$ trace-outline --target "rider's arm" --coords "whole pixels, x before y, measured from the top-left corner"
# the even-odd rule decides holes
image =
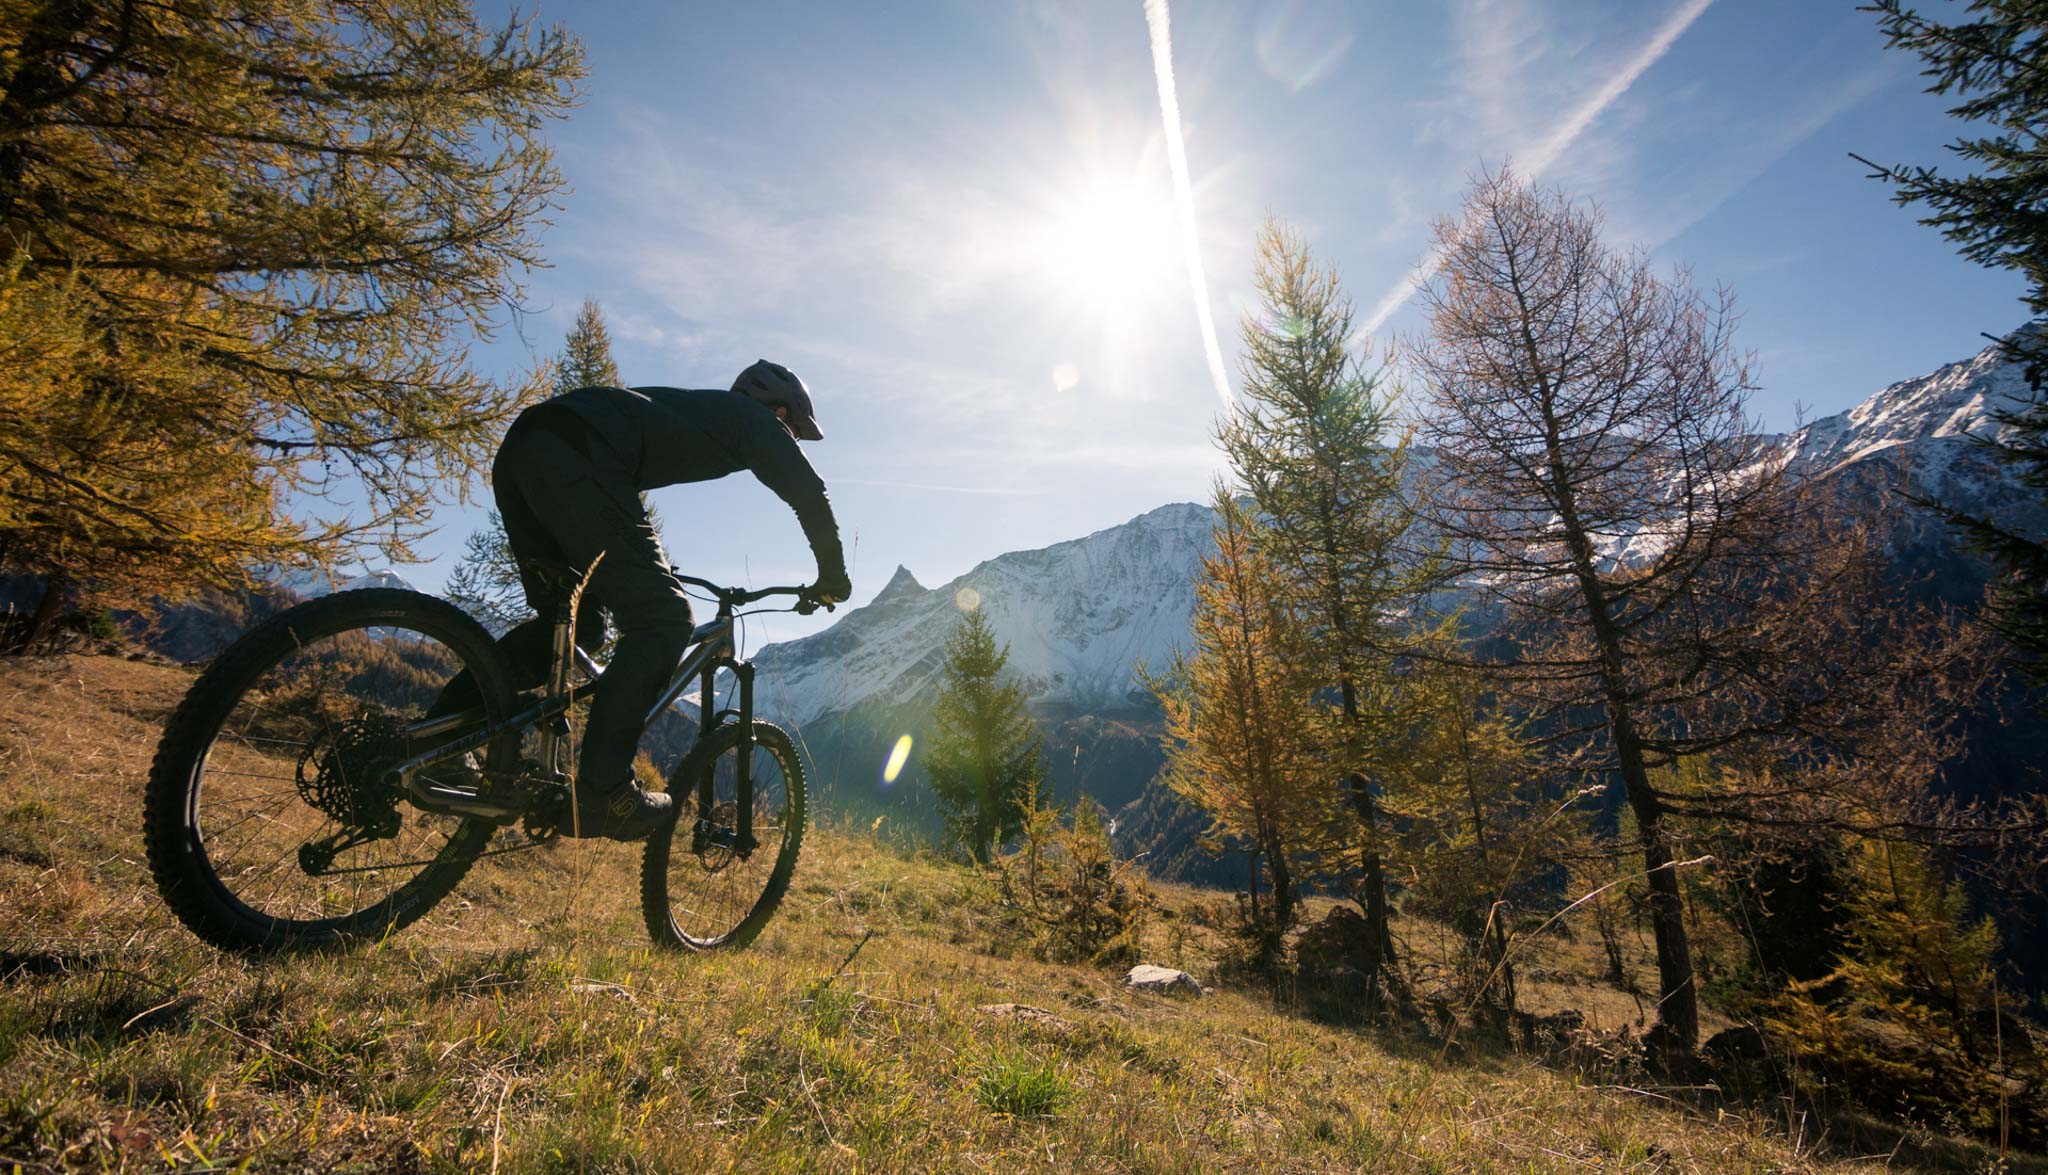
[[[771,417],[765,417],[768,427],[753,430],[747,448],[748,467],[762,483],[787,503],[795,512],[818,563],[821,586],[845,585],[847,577],[842,546],[826,487],[787,430]]]

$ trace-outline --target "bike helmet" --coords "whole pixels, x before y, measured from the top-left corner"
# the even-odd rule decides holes
[[[787,409],[786,424],[795,436],[804,440],[817,441],[822,439],[822,433],[817,424],[811,399],[805,384],[787,368],[764,359],[756,361],[739,375],[732,386],[734,392],[746,395],[771,408],[781,407]]]

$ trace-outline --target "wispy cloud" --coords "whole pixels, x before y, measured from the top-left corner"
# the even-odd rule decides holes
[[[1547,56],[1542,38],[1535,31],[1530,10],[1517,4],[1489,0],[1466,11],[1462,29],[1466,74],[1465,89],[1482,124],[1497,130],[1522,124],[1530,95],[1518,85],[1530,65]],[[1714,0],[1684,0],[1643,45],[1587,94],[1577,99],[1562,118],[1532,138],[1522,137],[1505,145],[1518,170],[1533,180],[1548,172],[1600,117],[1666,54]],[[1435,272],[1440,260],[1432,253],[1376,302],[1360,333],[1375,333]]]
[[[834,478],[834,485],[848,485],[927,492],[1012,497],[1042,497],[1046,491],[1034,489],[1024,489],[946,485],[879,479],[869,479],[839,475]]]
[[[1199,244],[1191,183],[1173,68],[1169,11],[1165,0],[1146,0],[1145,7],[1154,71],[1181,230],[1182,243],[1206,361],[1214,386],[1226,412],[1233,407],[1232,394],[1220,351]]]
[[[1714,160],[1699,168],[1700,181],[1683,186],[1670,201],[1661,204],[1642,217],[1643,226],[1637,235],[1648,248],[1664,245],[1710,215],[1777,163],[1837,120],[1910,71],[1891,61],[1884,61],[1835,82],[1794,106],[1775,106],[1768,117],[1740,130],[1728,158]]]

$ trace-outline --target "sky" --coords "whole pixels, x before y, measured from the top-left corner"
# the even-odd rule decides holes
[[[903,566],[934,587],[1001,553],[1077,538],[1170,502],[1205,499],[1222,467],[1210,435],[1238,375],[1240,324],[1250,309],[1253,238],[1268,214],[1299,230],[1356,303],[1362,356],[1427,329],[1409,291],[1438,217],[1454,214],[1472,175],[1505,164],[1601,209],[1607,242],[1734,291],[1742,317],[1736,340],[1756,356],[1754,414],[1773,431],[1847,408],[1887,384],[1969,356],[2025,318],[2018,278],[1968,264],[1849,157],[1938,164],[1962,127],[1852,0],[1247,0],[959,0],[725,4],[555,0],[539,14],[582,38],[589,71],[580,105],[549,133],[568,186],[541,241],[550,266],[529,273],[519,308],[471,357],[481,369],[508,376],[555,352],[583,298],[601,303],[626,384],[721,388],[758,356],[790,365],[812,388],[826,440],[804,447],[831,490],[860,604]],[[746,475],[653,494],[678,569],[726,583],[807,583],[816,571],[791,512]],[[426,564],[401,570],[419,586],[438,589],[489,491],[439,510]],[[749,644],[818,630],[823,617],[758,617]]]

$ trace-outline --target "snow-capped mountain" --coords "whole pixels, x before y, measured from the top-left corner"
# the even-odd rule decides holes
[[[271,586],[290,593],[301,600],[312,599],[337,592],[365,588],[393,588],[414,590],[414,585],[393,570],[360,570],[353,576],[318,567],[301,569],[281,569],[266,578]]]
[[[1973,515],[1991,517],[2024,533],[2048,533],[2048,503],[2021,485],[1981,441],[2001,431],[1994,415],[2022,408],[2030,395],[2023,365],[2008,359],[1996,343],[1968,360],[1946,365],[1927,375],[1892,384],[1846,412],[1818,420],[1790,434],[1782,444],[1794,475],[1873,483],[1887,480],[1915,497],[1938,502]],[[1900,538],[1939,549],[1920,553],[1917,570],[1950,579],[1955,568],[1923,565],[1931,562],[1964,563],[1954,536],[1931,512],[1915,509],[1899,519]],[[2048,321],[2025,328],[2039,339],[2048,336]]]
[[[1823,476],[1851,463],[1911,447],[1917,464],[1924,454],[1971,450],[1971,437],[1985,437],[1995,430],[1992,413],[2022,408],[2029,394],[2022,366],[2005,358],[1996,344],[1965,361],[1946,365],[1930,374],[1890,385],[1849,410],[1813,422],[1789,435],[1785,441],[1794,472]]]
[[[927,589],[900,566],[879,596],[820,634],[763,648],[758,655],[757,712],[799,726],[870,701],[906,700],[931,687],[939,674],[945,638],[966,606],[980,606],[1000,641],[1009,643],[1009,666],[1036,702],[1081,710],[1128,708],[1135,700],[1134,662],[1163,665],[1177,644],[1185,645],[1193,600],[1192,581],[1200,557],[1211,549],[1212,512],[1199,505],[1180,503],[1157,508],[1124,524],[1047,548],[1008,553],[991,559],[939,588]]]

